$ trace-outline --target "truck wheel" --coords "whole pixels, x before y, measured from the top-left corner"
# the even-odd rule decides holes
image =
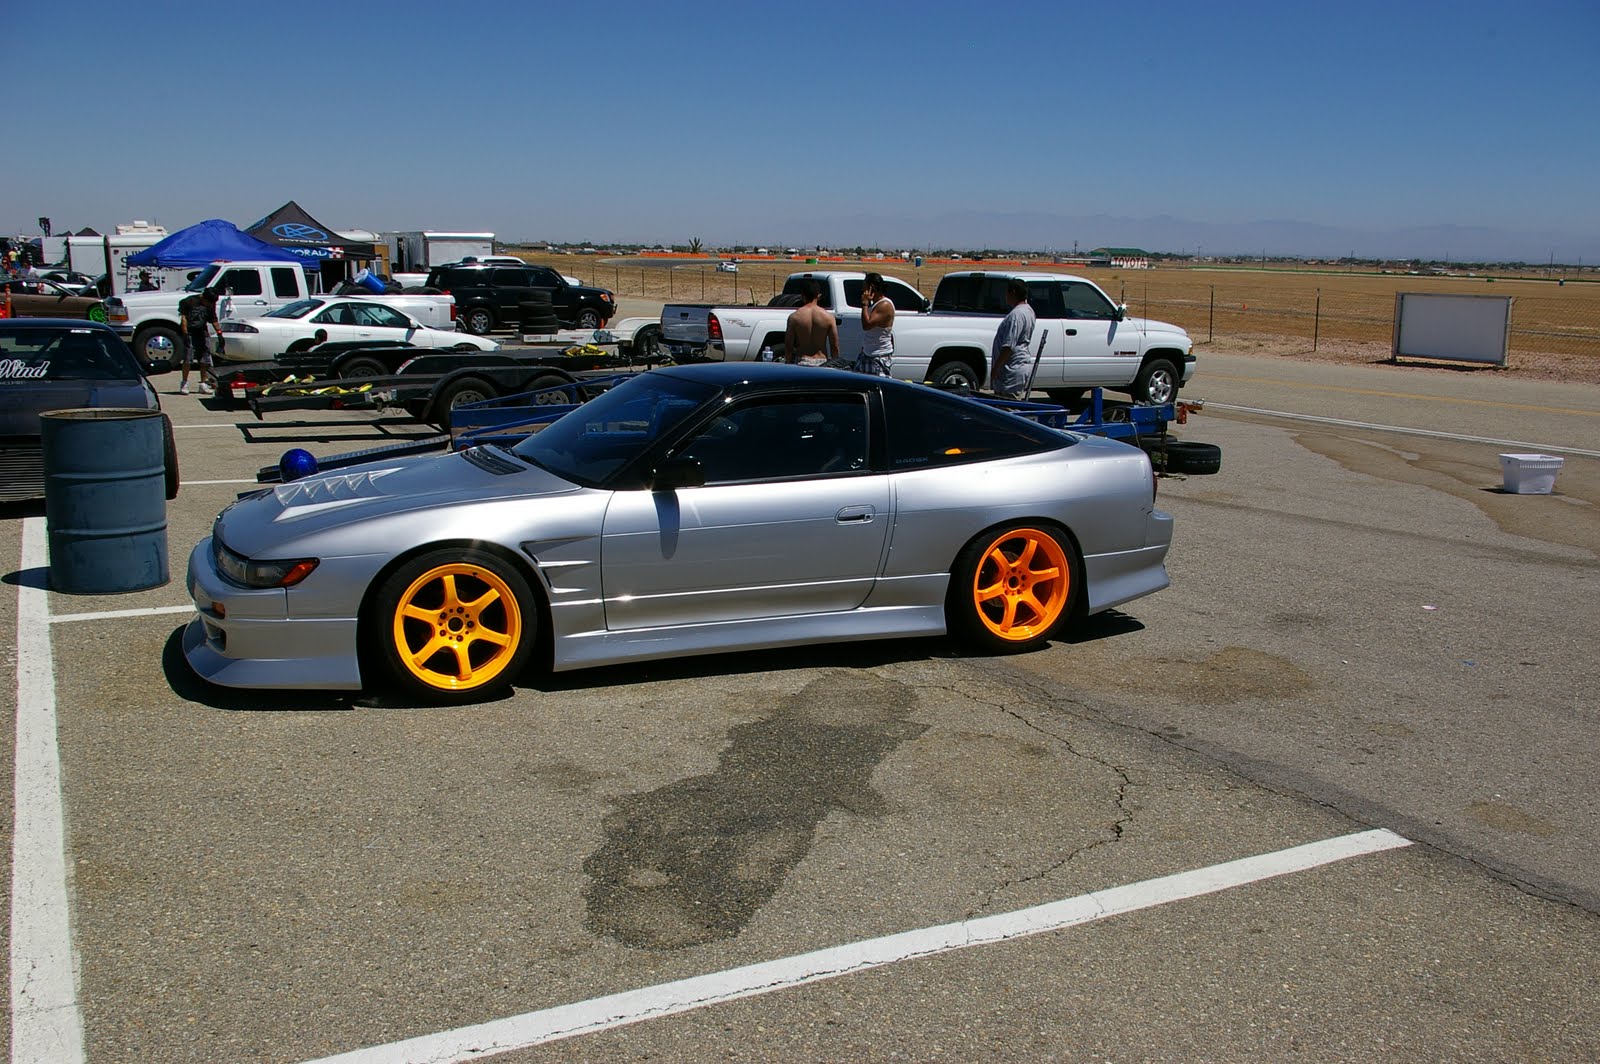
[[[1130,392],[1135,402],[1160,405],[1172,402],[1176,397],[1181,379],[1175,366],[1171,361],[1163,358],[1155,358],[1146,363],[1138,375]]]
[[[968,362],[957,360],[939,363],[928,376],[928,383],[943,389],[977,391],[983,383],[979,374]]]
[[[577,315],[576,328],[590,330],[601,328],[602,320],[598,312],[592,309],[585,308]]]
[[[176,499],[179,493],[180,479],[177,452],[172,424],[169,417],[163,413],[163,451],[165,498],[170,501]]]
[[[161,325],[152,325],[139,330],[135,338],[134,349],[143,364],[148,364],[160,359],[168,359],[175,367],[181,363],[184,357],[185,347],[182,336],[176,329]]]
[[[486,335],[494,328],[494,314],[486,307],[475,307],[466,311],[462,318],[462,323],[467,331],[476,335]]]
[[[478,700],[507,688],[526,664],[536,639],[538,612],[526,580],[514,567],[491,552],[463,547],[435,550],[417,557],[393,572],[382,584],[373,607],[371,630],[387,672],[410,694],[430,699],[456,702]]]
[[[1160,449],[1149,452],[1152,463],[1157,469],[1170,473],[1196,475],[1208,475],[1220,472],[1222,454],[1220,446],[1205,443],[1175,440],[1168,440],[1165,447],[1165,460]]]
[[[1074,546],[1064,532],[1052,524],[1021,521],[1000,526],[970,541],[954,562],[946,603],[947,627],[954,634],[988,653],[1016,653],[1042,646],[1071,612],[1081,569]]]
[[[346,381],[354,377],[381,377],[389,372],[389,367],[374,358],[353,358],[349,361],[339,363],[339,376]]]

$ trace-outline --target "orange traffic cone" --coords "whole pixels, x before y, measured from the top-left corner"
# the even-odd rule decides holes
[[[0,307],[0,318],[10,319],[13,315],[13,309],[11,292],[8,289],[5,294],[4,303]]]

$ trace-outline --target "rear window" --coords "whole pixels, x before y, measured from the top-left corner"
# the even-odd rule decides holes
[[[782,292],[783,296],[802,299],[802,286],[808,275],[803,275],[788,278]],[[831,294],[831,287],[825,278],[815,278],[821,290],[819,301],[819,305],[825,308],[832,309]],[[798,306],[802,304],[798,302],[793,305]]]
[[[967,399],[945,395],[929,389],[884,388],[890,467],[892,471],[962,464],[1041,452],[1073,445],[1073,438],[1022,418]]]
[[[111,333],[96,329],[23,329],[0,331],[0,383],[9,384],[34,380],[93,380],[118,381],[139,379],[142,375],[130,352],[120,339]]]

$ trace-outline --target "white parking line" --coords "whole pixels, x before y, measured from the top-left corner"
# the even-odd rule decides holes
[[[187,605],[140,608],[58,615],[48,617],[47,622],[52,624],[109,619],[115,619],[181,613],[195,613],[195,607],[192,603]]]
[[[1380,828],[1067,899],[1009,913],[917,930],[687,979],[327,1057],[306,1064],[451,1064],[490,1056],[850,974],[906,960],[1015,939],[1112,917],[1314,868],[1342,860],[1411,845],[1410,840]]]
[[[83,1061],[83,1023],[77,1000],[66,876],[64,830],[47,591],[21,582],[18,587],[17,630],[17,686],[10,945],[12,1063],[17,1064],[78,1064]],[[45,521],[36,517],[23,522],[21,570],[43,569],[48,561]]]

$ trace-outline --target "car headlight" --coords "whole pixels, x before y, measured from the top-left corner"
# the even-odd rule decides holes
[[[232,583],[246,588],[261,588],[290,587],[300,582],[314,570],[319,563],[319,559],[251,560],[225,546],[217,536],[213,535],[213,558],[219,574]]]
[[[259,333],[258,329],[251,325],[243,322],[231,321],[222,321],[219,326],[223,333]]]

